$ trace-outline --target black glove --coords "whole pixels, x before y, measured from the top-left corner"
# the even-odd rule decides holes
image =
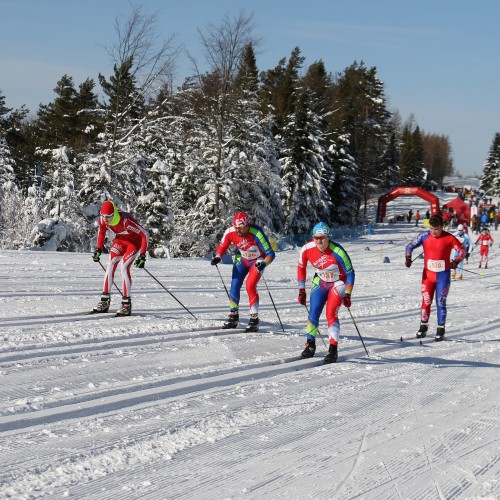
[[[146,259],[146,255],[142,253],[141,253],[135,262],[135,267],[140,268],[144,268],[145,266]]]
[[[301,288],[300,290],[299,288],[298,301],[300,304],[305,306],[306,304],[306,298],[307,300],[306,292],[304,288]]]
[[[455,260],[452,260],[450,263],[450,268],[452,269],[456,269],[458,266],[459,262]]]
[[[467,252],[465,256],[465,258],[467,261],[470,255],[470,252]]]
[[[343,304],[344,302],[345,307],[350,308],[351,306],[351,298],[350,294],[346,294],[343,299]]]
[[[405,266],[408,268],[410,268],[412,264],[412,260],[410,256],[409,258],[408,255],[405,260]]]
[[[260,273],[262,273],[264,270],[266,266],[266,263],[263,261],[258,261],[260,262],[256,262],[255,267],[259,272]]]
[[[100,256],[102,252],[102,249],[98,248],[94,251],[92,258],[94,262],[99,262],[100,260]]]
[[[221,257],[217,256],[214,256],[212,260],[211,259],[211,264],[212,266],[216,265],[221,262]]]

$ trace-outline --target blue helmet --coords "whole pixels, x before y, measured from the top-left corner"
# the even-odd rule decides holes
[[[330,228],[327,224],[323,222],[319,222],[314,226],[312,231],[312,235],[325,235],[329,237],[330,237],[331,233],[331,229]]]

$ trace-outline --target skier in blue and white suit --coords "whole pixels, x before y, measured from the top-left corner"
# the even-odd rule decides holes
[[[472,242],[466,233],[465,229],[463,224],[459,224],[456,231],[452,234],[462,243],[462,246],[465,251],[466,255],[466,260],[468,255],[472,252],[473,246]],[[464,261],[462,259],[458,265],[457,270],[452,270],[451,278],[454,279],[462,280],[463,268]],[[454,249],[452,255],[452,260],[458,256],[458,252]]]

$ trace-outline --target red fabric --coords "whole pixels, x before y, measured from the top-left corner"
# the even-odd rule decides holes
[[[233,225],[236,227],[244,227],[249,225],[248,219],[248,215],[247,214],[243,212],[239,212],[234,215],[233,221]]]
[[[106,201],[102,204],[100,212],[101,215],[113,215],[114,213],[114,206],[112,202],[110,201]]]
[[[123,212],[119,212],[121,217],[120,222],[114,226],[107,226],[105,222],[102,218],[99,218],[99,228],[97,240],[97,248],[101,248],[103,247],[106,231],[109,230],[116,234],[116,237],[120,240],[133,243],[136,247],[140,248],[140,253],[146,253],[149,238],[149,234],[130,214]]]

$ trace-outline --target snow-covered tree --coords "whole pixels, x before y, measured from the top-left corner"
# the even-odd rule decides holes
[[[485,192],[487,194],[491,196],[500,196],[500,133],[496,133],[493,140],[486,160],[483,167],[483,175],[481,179],[481,187]]]

